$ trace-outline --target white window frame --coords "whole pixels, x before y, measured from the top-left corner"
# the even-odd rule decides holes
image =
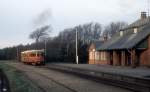
[[[134,33],[137,33],[138,31],[138,29],[136,28],[134,28]]]

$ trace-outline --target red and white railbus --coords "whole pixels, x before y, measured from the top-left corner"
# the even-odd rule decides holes
[[[45,63],[45,59],[44,50],[29,50],[21,52],[21,62],[28,64],[37,65],[44,65]]]

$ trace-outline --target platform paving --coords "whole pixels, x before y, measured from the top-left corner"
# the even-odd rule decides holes
[[[117,66],[105,65],[91,64],[62,64],[60,63],[58,64],[58,63],[54,65],[56,65],[68,67],[82,69],[93,71],[104,72],[106,73],[117,74],[129,76],[135,77],[146,78],[150,78],[150,68],[146,67],[139,67],[135,68],[129,67]]]

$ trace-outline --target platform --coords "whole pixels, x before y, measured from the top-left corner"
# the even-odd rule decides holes
[[[128,67],[113,66],[107,65],[98,65],[80,64],[58,64],[54,63],[52,64],[48,64],[47,67],[48,68],[50,69],[75,75],[80,76],[80,77],[89,79],[102,83],[106,84],[120,87],[124,88],[137,92],[150,92],[150,69],[145,67],[134,68]]]
[[[91,64],[93,65],[89,64],[62,64],[58,63],[60,64],[54,64],[56,65],[68,67],[72,68],[76,69],[74,68],[87,70],[101,72],[113,74],[115,74],[129,76],[135,77],[146,78],[150,78],[150,68],[146,67],[140,67],[134,68],[130,67],[116,66],[107,65],[103,65]]]

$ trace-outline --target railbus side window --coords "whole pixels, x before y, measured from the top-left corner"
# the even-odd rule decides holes
[[[30,53],[29,57],[30,56],[31,57],[35,57],[37,55],[34,53]]]
[[[41,56],[45,56],[45,53],[41,53]]]
[[[44,56],[44,53],[37,53],[37,57]]]
[[[40,55],[40,53],[37,53],[37,57],[41,56]]]

